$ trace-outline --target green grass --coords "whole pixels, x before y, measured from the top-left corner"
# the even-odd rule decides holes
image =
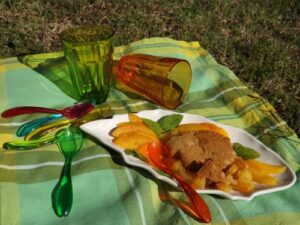
[[[1,45],[0,58],[41,52],[60,51],[60,43],[58,35],[61,31],[70,26],[82,24],[108,24],[116,30],[116,45],[121,45],[147,37],[163,36],[190,41],[198,41],[221,63],[229,67],[247,85],[271,102],[284,120],[300,135],[300,76],[299,72],[300,52],[300,37],[299,4],[296,0],[286,1],[282,0],[264,1],[240,1],[236,0],[226,1],[206,0],[202,1],[190,0],[161,1],[149,0],[113,0],[109,1],[93,0],[67,0],[63,1],[49,0],[30,0],[26,1],[16,0],[3,0],[0,4],[0,41]]]

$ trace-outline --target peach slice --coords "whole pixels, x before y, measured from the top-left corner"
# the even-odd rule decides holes
[[[182,133],[194,131],[204,130],[208,130],[216,132],[224,136],[229,138],[229,134],[222,128],[210,123],[191,123],[187,124],[184,124],[180,125],[172,131],[174,132],[172,133],[176,133],[178,132]]]
[[[133,132],[127,132],[120,135],[113,140],[113,143],[125,149],[137,149],[141,146],[148,143],[158,141],[158,139],[157,138],[150,135],[150,136],[144,133],[144,132],[135,131]]]
[[[129,112],[128,117],[130,122],[135,122],[142,123],[142,119],[138,116],[136,114],[130,113]]]
[[[274,165],[263,162],[256,160],[246,160],[247,165],[248,165],[251,170],[252,171],[256,171],[261,175],[279,174],[284,172],[286,168],[284,165]]]
[[[139,154],[140,154],[146,158],[148,159],[148,149],[149,143],[147,143],[142,145],[137,149],[137,150]]]
[[[270,175],[262,175],[258,172],[254,170],[254,171],[250,169],[252,174],[253,181],[255,181],[257,183],[267,185],[274,186],[278,183],[277,182],[276,178],[275,178]]]
[[[147,159],[149,164],[155,168],[156,168],[156,167],[149,158],[148,153],[148,149],[149,143],[147,143],[142,145],[137,149],[137,151],[138,153]]]
[[[125,133],[138,132],[145,133],[145,135],[150,136],[155,138],[157,137],[155,133],[149,128],[142,123],[136,122],[127,122],[121,125],[116,127],[116,128],[112,130],[111,135],[116,138]]]

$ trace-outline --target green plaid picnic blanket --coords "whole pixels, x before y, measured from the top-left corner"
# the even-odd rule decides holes
[[[99,142],[86,137],[83,148],[75,158],[72,170],[74,199],[72,211],[68,217],[60,218],[56,217],[51,206],[51,192],[57,181],[63,164],[63,157],[54,144],[27,151],[0,150],[0,225],[23,224],[121,224],[141,225],[148,224],[197,224],[198,222],[180,209],[167,202],[161,201],[158,193],[162,190],[169,190],[180,198],[185,195],[156,180],[148,173],[141,169],[126,165],[119,155]],[[125,54],[139,53],[187,59],[191,64],[193,75],[191,87],[185,102],[174,111],[201,115],[222,123],[241,128],[252,134],[283,157],[297,173],[300,168],[300,155],[299,140],[295,134],[278,115],[270,103],[248,88],[227,68],[217,63],[211,55],[196,42],[177,41],[169,38],[151,38],[138,41],[125,46],[115,48],[113,59],[117,60]],[[61,108],[75,103],[73,90],[68,77],[67,65],[61,53],[51,53],[33,55],[22,58],[8,58],[0,61],[0,111],[11,107],[28,105]],[[295,225],[300,223],[299,172],[298,179],[295,185],[286,190],[259,196],[250,201],[234,201],[211,195],[202,195],[212,212],[212,224],[256,224],[280,224]],[[141,111],[147,109],[155,109],[159,107],[144,100],[130,98],[112,87],[108,100],[108,103],[116,114]],[[17,138],[14,133],[21,124],[42,115],[28,115],[8,119],[0,118],[0,144]]]

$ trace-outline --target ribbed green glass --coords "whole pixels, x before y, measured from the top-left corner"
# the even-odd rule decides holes
[[[80,100],[84,100],[99,104],[106,101],[109,90],[112,70],[112,56],[113,50],[112,39],[114,32],[110,27],[104,26],[81,26],[75,27],[66,30],[61,33],[61,38],[65,57],[68,63],[71,79],[75,90],[79,96]]]

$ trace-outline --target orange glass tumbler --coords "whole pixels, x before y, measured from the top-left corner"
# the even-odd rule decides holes
[[[183,101],[189,89],[191,81],[192,75],[190,64],[186,60],[174,58],[162,57],[140,54],[135,54],[133,55],[129,55],[122,57],[114,69],[116,81],[116,85],[118,89],[126,93],[132,93],[142,97],[148,100],[166,108],[173,109],[180,105]]]

